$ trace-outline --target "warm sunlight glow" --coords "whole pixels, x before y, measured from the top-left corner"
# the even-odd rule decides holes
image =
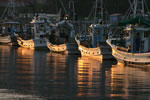
[[[96,78],[96,79],[100,77],[101,76],[95,76],[94,72],[95,74],[95,72],[99,72],[99,71],[101,67],[101,62],[95,60],[89,59],[86,57],[82,57],[78,59],[78,63],[77,76],[77,84],[78,92],[77,96],[89,95],[89,96],[93,94],[91,93],[93,89],[91,88],[96,87],[98,87],[96,83],[94,82],[95,78]],[[87,90],[88,88],[87,93],[84,92],[86,88]]]

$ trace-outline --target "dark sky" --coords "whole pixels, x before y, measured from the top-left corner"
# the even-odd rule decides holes
[[[107,9],[110,14],[115,13],[125,12],[127,10],[128,6],[128,0],[104,0],[104,4],[106,9]],[[90,12],[92,8],[93,4],[93,1],[95,0],[74,0],[75,2],[75,4],[76,12],[82,16],[88,16],[88,15]],[[61,7],[62,8],[60,1],[61,0],[47,0],[46,4],[45,4],[42,6],[36,6],[39,8],[43,9],[48,12],[52,12],[53,13]],[[67,9],[69,5],[69,1],[71,0],[62,0],[67,10],[70,10],[68,9]]]
[[[120,13],[124,14],[127,10],[129,7],[129,5],[128,0],[102,0],[104,1],[105,9],[108,11],[109,15],[116,13]],[[57,13],[57,11],[61,8],[62,8],[60,1],[61,0],[39,0],[43,3],[41,3],[37,5],[36,6],[34,2],[31,6],[37,7],[35,9],[42,11],[46,13]],[[91,11],[93,4],[93,2],[96,0],[74,0],[75,4],[76,11],[79,16],[87,17]],[[72,1],[70,0],[62,0],[66,9],[68,10],[66,11],[69,11],[68,6],[69,8],[69,1]],[[149,2],[147,3],[150,8],[150,0],[146,0]],[[28,1],[37,1],[35,0],[25,0]],[[45,3],[45,5],[43,1],[47,1]],[[0,0],[1,2],[2,0]],[[4,1],[6,0],[3,0]]]
[[[104,0],[104,3],[105,7],[109,14],[118,13],[125,13],[127,10],[129,6],[128,0]],[[75,6],[77,14],[80,14],[80,16],[88,16],[91,10],[93,5],[93,1],[96,1],[94,0],[74,0],[75,2]],[[59,0],[47,0],[47,2],[45,6],[46,7],[47,5],[47,9],[50,9],[48,10],[54,12],[54,9],[60,9],[58,8],[62,7]],[[70,10],[68,9],[67,9],[69,5],[69,1],[71,0],[62,0],[67,10]]]

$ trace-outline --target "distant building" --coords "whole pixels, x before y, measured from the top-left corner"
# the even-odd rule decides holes
[[[121,20],[122,18],[122,14],[118,13],[117,13],[110,15],[110,19],[111,23],[115,23]]]

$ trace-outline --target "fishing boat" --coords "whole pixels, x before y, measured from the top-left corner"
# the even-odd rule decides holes
[[[51,50],[49,51],[53,52],[68,54],[78,54],[79,52],[77,48],[77,45],[74,39],[75,35],[75,32],[73,24],[72,24],[67,20],[61,20],[60,22],[56,23],[56,25],[52,27],[55,27],[55,30],[52,31],[51,36],[50,36],[48,41],[47,42],[47,47]]]
[[[8,4],[3,13],[1,16],[1,20],[0,31],[0,44],[15,45],[17,45],[17,41],[16,37],[19,35],[15,34],[17,32],[17,28],[20,24],[20,23],[17,18],[16,13],[17,13],[16,10],[16,4],[14,0],[9,0]]]
[[[10,44],[11,43],[11,39],[10,35],[4,36],[5,35],[0,35],[0,43],[3,44]]]
[[[116,37],[115,35],[108,39],[107,38],[107,43],[111,46],[112,50],[112,55],[118,60],[119,64],[120,62],[124,64],[143,64],[141,65],[149,64],[150,62],[150,33],[149,35],[150,29],[150,20],[148,19],[147,18],[144,13],[144,0],[138,1],[140,0],[134,0],[132,4],[133,11],[133,15],[132,17],[122,21],[118,23],[118,28],[123,30],[119,32],[119,38],[118,36]],[[141,9],[138,8],[142,7],[141,8]]]
[[[93,59],[102,59],[100,60],[107,59],[112,59],[111,50],[110,46],[106,43],[107,34],[106,33],[107,26],[108,25],[104,24],[104,16],[102,8],[103,8],[103,0],[96,0],[94,7],[96,7],[95,9],[94,20],[94,24],[91,24],[88,29],[88,31],[85,35],[79,34],[80,35],[75,38],[75,39],[78,45],[78,48],[81,53],[81,56],[84,56],[89,57]],[[99,12],[98,8],[101,8],[101,11]]]
[[[17,45],[17,38],[18,34],[16,33],[19,31],[16,30],[17,28],[20,24],[19,22],[15,21],[7,21],[7,23],[6,21],[4,25],[3,23],[1,27],[2,27],[0,34],[0,43],[2,44],[13,45]]]
[[[104,27],[102,25],[98,24],[93,24],[89,27],[90,33],[90,35],[77,36],[75,39],[78,45],[78,48],[81,53],[81,56],[85,56],[95,59],[100,59],[98,60],[102,59],[100,60],[105,59],[112,59],[111,52],[111,48],[107,44],[105,40],[104,31]]]
[[[22,47],[26,48],[35,49],[43,49],[47,48],[47,45],[45,37],[50,34],[50,25],[49,27],[50,22],[49,18],[44,14],[40,14],[42,15],[35,16],[33,20],[30,22],[32,26],[32,30],[31,30],[33,34],[33,38],[29,39],[24,39],[20,37],[17,39],[18,44]]]

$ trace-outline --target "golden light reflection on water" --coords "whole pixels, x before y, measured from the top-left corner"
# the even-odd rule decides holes
[[[111,86],[110,90],[111,89],[110,97],[121,96],[119,97],[124,97],[124,98],[128,96],[128,84],[129,86],[127,71],[125,71],[124,67],[125,66],[120,63],[118,63],[118,65],[112,67],[111,70],[111,77],[110,75],[111,79],[110,88]]]
[[[47,60],[48,64],[51,64],[50,60],[51,61],[53,61],[53,63],[56,67],[58,64],[62,64],[60,65],[65,66],[66,60],[67,55],[65,55],[58,53],[53,53],[49,52],[51,53],[47,53]]]
[[[17,53],[19,57],[29,57],[27,56],[32,57],[34,53],[34,50],[28,49],[21,47],[20,46],[17,50]]]
[[[129,96],[136,95],[136,92],[134,91],[140,91],[141,93],[146,90],[143,89],[149,90],[150,92],[150,90],[145,88],[148,88],[144,86],[148,86],[150,82],[149,78],[150,72],[150,68],[146,68],[146,70],[144,70],[145,68],[141,66],[142,67],[133,66],[135,67],[131,66],[124,66],[123,64],[119,63],[119,64],[112,66],[111,71],[111,77],[110,75],[111,79],[110,86],[111,88],[110,97],[121,97],[125,99],[128,99]],[[138,97],[140,97],[139,95]],[[132,94],[133,93],[135,94]]]
[[[136,97],[136,100],[143,100],[142,98],[146,98],[144,100],[148,100],[150,92],[150,78],[149,80],[150,72],[150,67],[136,66],[125,66],[120,63],[112,66],[112,61],[103,61],[103,62],[87,58],[86,57],[70,56],[54,53],[38,51],[22,48],[14,48],[0,45],[0,84],[1,84],[0,89],[17,90],[17,92],[15,91],[13,92],[32,95],[37,94],[41,96],[53,96],[57,97],[62,96],[82,98],[87,97],[97,97],[101,99],[100,97],[107,97],[102,100],[113,100],[117,97],[117,100],[123,99],[130,99],[130,97]]]
[[[34,70],[33,62],[34,60],[34,51],[31,51],[31,50],[19,47],[12,47],[1,45],[0,46],[0,76],[0,82],[1,84],[8,83],[2,86],[8,86],[10,89],[14,89],[16,90],[22,88],[20,89],[24,89],[24,91],[28,91],[30,88],[30,91],[33,90],[33,84],[34,76],[33,78]]]
[[[89,59],[85,57],[82,57],[78,59],[77,77],[77,96],[83,96],[87,95],[88,96],[92,96],[94,93],[95,97],[97,94],[98,96],[100,91],[98,90],[98,92],[97,90],[97,89],[99,86],[99,80],[97,80],[101,77],[99,75],[101,67],[101,62],[95,60]],[[95,94],[94,90],[95,91],[97,91]]]
[[[20,47],[17,49],[17,54],[16,52],[17,55],[16,64],[17,62],[16,67],[18,69],[20,69],[16,71],[19,73],[34,73],[32,72],[34,68],[34,66],[32,66],[34,62],[34,51],[32,50]]]
[[[31,86],[35,83],[33,82],[34,78],[34,65],[33,67],[34,63],[33,65],[34,61],[34,51],[32,50],[20,47],[16,49],[18,50],[17,51],[16,55],[17,53],[16,57],[17,55],[16,59],[17,57],[16,62],[16,67],[15,65],[16,69],[16,74],[19,76],[16,76],[17,84],[19,87],[19,88],[21,87],[25,89],[23,90],[29,90],[27,89],[33,90],[33,86]]]
[[[29,68],[29,67],[33,66],[34,60],[34,51],[33,50],[20,47],[17,49],[17,54],[16,52],[17,56],[16,62],[18,66],[17,65],[18,69],[20,67],[22,68],[24,65],[24,68]],[[21,63],[21,66],[20,65]],[[34,67],[32,67],[32,68],[33,68]]]
[[[10,55],[11,49],[9,46],[1,45],[0,46],[0,57],[1,61],[0,59],[1,67],[9,66],[8,65],[9,63],[7,62],[10,62],[10,59],[5,57],[7,56],[5,55]],[[7,58],[5,60],[2,58]]]

